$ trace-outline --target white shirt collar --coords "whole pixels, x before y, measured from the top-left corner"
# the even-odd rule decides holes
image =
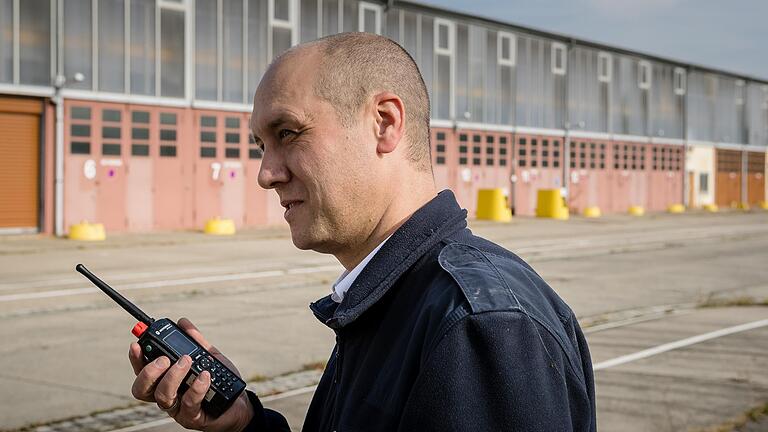
[[[358,276],[370,261],[389,238],[388,237],[383,241],[362,260],[355,268],[350,271],[344,271],[333,285],[331,291],[331,299],[338,304],[342,302],[346,293]]]

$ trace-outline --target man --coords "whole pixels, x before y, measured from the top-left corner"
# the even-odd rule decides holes
[[[460,208],[450,190],[437,193],[432,175],[429,148],[429,103],[424,83],[413,59],[397,44],[380,36],[356,33],[336,35],[291,49],[271,64],[256,92],[251,127],[264,152],[258,180],[261,186],[277,191],[296,247],[334,255],[347,270],[334,286],[332,294],[310,305],[317,318],[336,333],[337,342],[307,413],[305,431],[596,431],[593,377],[588,348],[572,311],[524,261],[505,249],[471,234],[466,227],[466,211]],[[209,418],[199,407],[211,380],[204,372],[182,396],[176,392],[191,363],[186,356],[172,367],[165,358],[144,366],[138,345],[132,343],[130,357],[137,376],[132,394],[142,400],[155,402],[184,427],[213,431],[288,431],[287,423],[279,413],[264,409],[255,394],[245,394],[218,419]],[[211,351],[226,361],[186,319],[179,324]]]

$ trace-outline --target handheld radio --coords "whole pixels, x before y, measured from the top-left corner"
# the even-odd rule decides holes
[[[78,264],[75,270],[83,275],[129,313],[139,321],[132,330],[132,334],[137,337],[145,360],[150,362],[161,356],[166,356],[174,363],[185,354],[192,358],[192,367],[178,389],[179,395],[183,394],[202,371],[206,370],[210,373],[211,385],[202,403],[205,412],[215,417],[227,410],[245,388],[245,382],[210,354],[191,337],[168,318],[154,320],[115,290],[90,272],[84,265]]]

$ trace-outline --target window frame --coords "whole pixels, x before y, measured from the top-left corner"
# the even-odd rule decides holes
[[[517,38],[515,34],[507,32],[499,31],[497,34],[497,64],[501,66],[516,67],[516,59],[517,49],[516,51]],[[503,55],[503,49],[502,51],[503,44],[502,42],[506,38],[509,42],[509,55],[506,59]]]
[[[380,35],[382,34],[382,28],[383,6],[375,4],[366,2],[358,2],[358,31],[365,32],[365,11],[373,11],[376,16],[376,27],[375,34]],[[352,0],[345,0],[350,1]]]
[[[740,106],[745,105],[746,99],[746,83],[743,79],[739,79],[735,81],[735,105]]]
[[[567,48],[566,44],[559,42],[552,42],[551,47],[551,69],[553,74],[563,76],[567,74]],[[562,61],[561,67],[557,67],[558,51],[562,51],[559,57]]]
[[[675,67],[673,71],[673,78],[674,94],[681,96],[686,94],[687,86],[687,72],[685,68],[679,67]]]
[[[647,90],[651,89],[652,85],[652,66],[650,62],[646,60],[640,60],[638,63],[638,88],[642,89]],[[643,72],[646,71],[648,72],[644,75],[647,79],[643,81]]]
[[[602,51],[598,53],[597,60],[598,62],[597,67],[598,77],[598,81],[601,82],[610,83],[612,80],[612,74],[613,58],[611,54],[607,52]],[[605,61],[606,68],[604,71],[602,67],[603,61]]]
[[[437,63],[438,56],[448,56],[449,60],[450,77],[449,88],[449,118],[456,118],[455,111],[456,63],[457,50],[456,35],[456,22],[445,18],[435,17],[433,21],[433,73],[432,82],[434,86],[437,81],[438,72]],[[448,41],[448,48],[440,48],[440,29],[441,25],[447,27]]]
[[[267,58],[271,60],[273,57],[273,47],[274,29],[277,28],[291,30],[291,46],[298,45],[299,39],[298,0],[287,0],[289,8],[289,20],[276,19],[274,15],[275,13],[274,0],[268,0],[267,21],[268,30],[267,35]]]

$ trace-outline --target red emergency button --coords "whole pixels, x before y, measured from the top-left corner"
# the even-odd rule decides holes
[[[148,327],[145,323],[141,322],[137,322],[137,323],[133,328],[131,331],[134,336],[139,337],[145,332]]]

